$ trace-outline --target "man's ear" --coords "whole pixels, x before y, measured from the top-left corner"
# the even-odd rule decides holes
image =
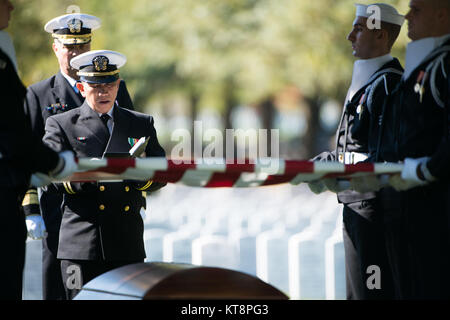
[[[56,56],[58,49],[58,47],[55,41],[53,41],[52,46],[53,51],[55,54]]]
[[[378,31],[377,29],[377,36],[376,34],[377,39],[382,40],[384,39],[387,40],[389,36],[387,30],[383,29],[379,29]]]
[[[84,92],[84,87],[83,83],[79,82],[77,82],[76,85],[77,88],[80,92],[83,97],[86,97],[85,90]]]

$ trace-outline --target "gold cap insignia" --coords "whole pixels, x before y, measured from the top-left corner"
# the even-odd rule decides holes
[[[106,71],[109,63],[109,59],[107,57],[103,56],[96,56],[92,61],[96,71]]]
[[[74,18],[68,22],[68,27],[71,33],[79,33],[81,31],[82,25],[82,21]]]

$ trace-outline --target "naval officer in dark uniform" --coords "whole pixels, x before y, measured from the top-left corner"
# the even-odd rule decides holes
[[[142,191],[154,191],[165,185],[151,181],[110,183],[74,183],[66,182],[57,186],[64,193],[63,212],[57,258],[61,260],[61,271],[68,298],[72,299],[79,291],[82,285],[104,272],[127,264],[141,262],[145,259],[143,236],[143,221],[140,215]],[[91,157],[100,158],[109,153],[128,153],[131,146],[129,142],[142,137],[150,138],[144,154],[148,157],[164,157],[165,153],[158,141],[153,118],[148,115],[128,110],[114,104],[119,86],[119,68],[125,64],[126,59],[122,54],[111,51],[100,50],[87,52],[72,59],[71,64],[78,72],[81,82],[76,85],[86,99],[81,107],[47,118],[44,141],[55,150],[68,149],[73,151],[77,157]]]
[[[25,112],[30,116],[32,128],[35,135],[43,138],[45,122],[48,117],[52,115],[62,113],[80,106],[84,100],[76,85],[79,78],[74,69],[70,65],[70,60],[79,54],[89,51],[91,45],[92,31],[98,29],[101,25],[100,19],[91,15],[78,13],[62,15],[51,20],[44,27],[45,31],[51,34],[53,38],[52,48],[58,61],[60,71],[49,78],[34,84],[28,87],[25,103]],[[59,300],[64,299],[65,295],[64,289],[60,275],[60,262],[56,259],[61,218],[61,208],[62,198],[51,185],[41,189],[39,199],[37,189],[28,190],[23,203],[29,235],[34,239],[42,239],[43,250],[42,255],[43,266],[42,270],[43,300]],[[133,104],[129,95],[124,81],[121,81],[117,97],[116,104],[129,109],[133,109]]]
[[[356,18],[353,24],[353,29],[347,37],[352,44],[353,55],[358,58],[354,65],[352,82],[347,94],[346,101],[336,136],[336,150],[324,152],[313,159],[315,161],[338,161],[345,164],[353,164],[371,159],[376,149],[379,129],[379,118],[388,95],[399,82],[403,69],[398,60],[390,55],[390,51],[398,36],[404,19],[392,6],[384,4],[375,4],[381,13],[379,27],[368,25],[372,10],[370,5],[356,5]],[[392,278],[386,253],[380,212],[376,210],[375,192],[358,192],[339,187],[341,182],[329,178],[326,183],[332,191],[338,192],[338,201],[343,204],[343,237],[345,250],[346,282],[347,299],[390,299],[394,297]],[[368,283],[374,265],[381,278],[381,283]],[[322,182],[313,182],[308,185],[314,193],[324,191]]]
[[[2,282],[0,288],[0,300],[20,300],[22,296],[22,282],[25,257],[25,249],[26,231],[25,220],[21,205],[25,192],[29,186],[31,173],[36,172],[44,173],[58,179],[69,175],[76,170],[76,164],[73,157],[73,152],[65,151],[59,155],[49,148],[42,144],[40,137],[33,135],[30,125],[29,120],[24,113],[23,106],[26,90],[16,72],[14,61],[14,49],[7,53],[0,49],[0,94],[2,98],[2,117],[0,117],[0,200],[1,206],[0,213],[3,229],[0,233],[0,250],[2,257],[0,265],[0,273],[2,277]],[[9,0],[0,1],[0,30],[7,28],[13,7]],[[0,44],[1,48],[11,48],[11,43],[6,37],[1,40],[9,42]]]
[[[401,177],[394,177],[390,182],[399,192],[391,188],[383,189],[379,198],[383,210],[390,219],[386,223],[386,240],[390,253],[389,258],[398,279],[396,286],[402,299],[449,299],[450,273],[449,217],[450,129],[449,95],[450,81],[450,0],[412,0],[406,18],[408,22],[408,36],[412,41],[407,45],[405,72],[383,119],[386,124],[379,150],[380,160],[391,162],[404,162],[404,167]]]

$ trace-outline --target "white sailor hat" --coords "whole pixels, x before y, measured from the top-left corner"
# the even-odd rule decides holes
[[[68,14],[57,17],[49,21],[44,27],[45,31],[52,34],[53,38],[57,39],[64,44],[68,44],[72,45],[77,44],[85,44],[91,42],[91,31],[97,29],[101,26],[101,20],[97,17],[91,15],[78,13],[71,14]]]
[[[405,18],[404,16],[399,14],[397,10],[393,6],[383,3],[376,3],[368,5],[360,4],[355,4],[356,8],[356,16],[368,18],[373,16],[376,12],[380,12],[380,20],[384,22],[393,24],[401,26],[404,22]],[[372,10],[371,11],[372,7],[378,7],[379,11]]]
[[[119,77],[119,69],[125,64],[127,60],[125,56],[118,52],[107,50],[93,50],[79,55],[73,58],[70,62],[70,64],[74,69],[79,70],[77,74],[79,75],[81,81],[92,83],[108,83],[116,81]]]

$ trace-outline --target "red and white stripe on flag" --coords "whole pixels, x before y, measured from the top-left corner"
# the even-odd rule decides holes
[[[351,165],[346,165],[336,162],[319,162],[276,159],[259,159],[242,163],[227,164],[225,160],[219,161],[215,159],[202,159],[196,162],[185,162],[163,158],[123,158],[95,159],[79,158],[78,163],[78,171],[67,180],[74,181],[106,181],[135,180],[151,180],[159,182],[174,183],[190,186],[211,188],[218,187],[253,187],[274,185],[288,183],[295,185],[324,178],[337,177],[347,179],[369,175],[396,174],[401,172],[403,165],[390,163],[362,163]]]

